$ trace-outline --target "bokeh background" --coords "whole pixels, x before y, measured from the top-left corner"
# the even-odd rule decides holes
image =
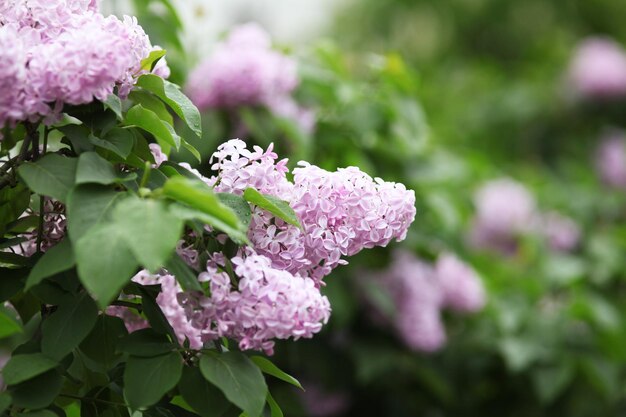
[[[279,346],[274,360],[304,383],[306,393],[279,384],[271,389],[287,416],[534,416],[626,416],[626,173],[626,24],[626,2],[619,0],[290,0],[219,1],[109,0],[102,5],[114,13],[134,12],[156,43],[167,49],[172,81],[183,84],[192,97],[204,87],[189,80],[194,71],[210,76],[199,64],[211,61],[227,37],[243,23],[256,22],[273,37],[273,51],[284,55],[297,66],[298,80],[287,92],[287,104],[264,103],[242,106],[202,105],[206,136],[196,144],[206,159],[220,142],[237,136],[264,147],[273,142],[279,155],[290,156],[290,167],[302,158],[328,169],[354,164],[374,176],[403,183],[416,192],[418,215],[405,241],[359,254],[332,274],[325,289],[334,309],[331,321],[317,338]],[[174,157],[193,162],[192,156],[182,153]],[[208,170],[208,161],[197,168]]]

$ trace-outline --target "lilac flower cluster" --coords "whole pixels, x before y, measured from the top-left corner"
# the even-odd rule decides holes
[[[187,94],[200,109],[217,108],[233,108],[249,105],[265,105],[279,96],[288,96],[298,84],[298,80],[295,61],[278,52],[271,49],[271,40],[268,34],[256,24],[246,24],[233,29],[227,39],[217,45],[212,55],[190,73],[187,88]]]
[[[474,200],[476,211],[469,237],[470,246],[480,249],[488,249],[511,255],[516,251],[520,237],[524,235],[538,235],[545,239],[550,247],[557,251],[571,251],[579,244],[580,232],[578,225],[572,220],[556,212],[542,213],[537,208],[535,198],[525,186],[509,178],[501,178],[489,182],[484,185],[475,193]]]
[[[246,188],[251,187],[289,202],[299,219],[303,229],[289,224],[258,207],[254,207],[248,235],[252,245],[240,251],[238,257],[232,259],[235,274],[240,280],[235,288],[224,268],[227,261],[221,253],[214,253],[206,271],[200,275],[199,280],[210,282],[210,296],[189,293],[178,295],[193,326],[201,330],[204,342],[225,335],[238,341],[241,349],[262,349],[271,354],[275,339],[310,337],[321,329],[330,314],[329,301],[319,293],[323,278],[339,265],[347,263],[342,257],[354,255],[362,249],[387,245],[392,239],[403,240],[415,216],[415,194],[402,185],[373,179],[354,167],[329,172],[302,162],[293,172],[293,183],[288,180],[286,160],[280,160],[270,147],[265,151],[258,146],[249,151],[242,140],[231,140],[219,146],[212,158],[212,167],[217,173],[211,178],[200,177],[219,192],[242,194]]]
[[[277,161],[277,155],[269,149],[266,153],[256,146],[254,152],[247,151],[244,141],[232,140],[220,146],[213,157],[216,161],[212,167],[219,172],[207,182],[215,185],[216,191],[241,194],[248,186],[290,202],[302,225],[302,230],[283,221],[258,208],[254,209],[249,235],[255,251],[270,258],[274,267],[312,278],[319,284],[336,266],[347,263],[341,256],[351,256],[363,249],[387,245],[392,239],[403,240],[415,216],[415,194],[402,185],[372,178],[355,167],[350,167],[331,172],[303,162],[293,170],[293,184],[286,179],[287,169],[285,160]]]
[[[597,37],[593,37],[583,40],[577,49],[570,65],[569,74],[570,79],[577,92],[586,98],[599,99],[622,97],[626,94],[626,51],[617,43],[609,38]]]
[[[245,256],[238,256],[231,259],[235,273],[239,278],[238,285],[234,289],[230,277],[223,269],[227,260],[220,254],[215,254],[206,271],[199,275],[199,280],[210,282],[210,297],[189,293],[180,294],[179,298],[184,306],[192,324],[200,329],[203,340],[210,340],[223,336],[237,340],[241,349],[263,350],[269,354],[273,353],[274,339],[286,339],[292,337],[296,340],[302,337],[309,338],[319,331],[328,320],[330,315],[330,305],[328,299],[320,293],[311,279],[272,267],[270,259],[247,249]]]
[[[98,10],[97,3],[92,0],[8,0],[0,3],[0,97],[0,126],[26,120],[39,121],[43,116],[48,121],[53,120],[65,104],[79,105],[91,102],[95,99],[104,100],[118,87],[118,92],[122,97],[129,93],[136,77],[141,73],[140,63],[142,59],[148,56],[152,48],[147,36],[135,19],[127,16],[120,20],[114,16],[104,17]],[[162,74],[167,74],[167,67],[162,63],[158,70]]]
[[[396,307],[395,315],[386,319],[391,321],[397,332],[408,347],[416,351],[431,352],[440,349],[446,341],[446,334],[440,311],[445,308],[466,313],[479,311],[486,303],[486,294],[481,280],[472,268],[451,254],[441,254],[434,266],[427,264],[408,252],[396,251],[390,267],[386,270],[371,276],[380,287],[389,294]]]

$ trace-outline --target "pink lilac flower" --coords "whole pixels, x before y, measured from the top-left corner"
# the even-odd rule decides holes
[[[621,131],[613,131],[605,136],[602,141],[596,154],[595,166],[603,182],[611,187],[622,188],[626,188],[626,137]]]
[[[153,157],[154,157],[155,163],[153,167],[157,168],[164,162],[168,160],[168,156],[164,153],[163,153],[161,148],[159,144],[154,143],[150,143],[152,144],[149,144],[150,151]]]
[[[443,306],[447,307],[455,311],[464,312],[473,312],[481,310],[484,306],[486,301],[486,293],[481,279],[473,269],[453,254],[446,253],[439,256],[434,266],[437,279],[441,287],[443,295]]]
[[[117,317],[123,320],[126,328],[129,333],[131,333],[142,329],[149,328],[150,326],[147,320],[136,311],[130,307],[112,305],[106,308],[106,315]]]
[[[372,178],[355,167],[342,168],[333,173],[303,162],[293,170],[293,184],[286,179],[287,171],[286,160],[276,161],[278,157],[270,148],[265,152],[257,146],[251,153],[242,140],[232,140],[221,145],[211,159],[217,174],[207,182],[215,184],[215,191],[241,194],[247,187],[252,187],[263,193],[270,194],[290,203],[302,225],[302,229],[290,225],[259,208],[254,209],[248,235],[256,252],[271,259],[273,267],[313,278],[320,285],[323,277],[329,274],[333,268],[347,263],[342,257],[354,255],[363,249],[387,245],[392,239],[403,240],[415,216],[415,194],[402,185]]]
[[[498,250],[504,252],[511,252],[516,249],[517,236],[531,232],[537,215],[535,199],[525,186],[509,178],[503,178],[488,182],[475,193],[474,201],[476,209],[476,215],[470,237],[471,244],[478,248],[486,248]]]
[[[234,288],[230,276],[219,267],[224,260],[222,254],[216,254],[204,273],[200,274],[199,280],[210,284],[210,296],[204,296],[198,293],[180,293],[179,299],[192,323],[201,333],[202,341],[208,341],[224,336],[238,341],[240,349],[264,350],[268,355],[273,353],[274,339],[309,338],[319,331],[328,320],[330,315],[330,305],[328,299],[320,293],[313,280],[299,275],[293,275],[286,271],[273,268],[270,259],[248,250],[243,256],[238,256],[231,259],[235,275],[239,277],[238,284]]]
[[[43,120],[47,123],[53,122],[65,104],[79,105],[89,103],[95,99],[104,100],[117,89],[119,95],[125,97],[142,71],[140,67],[141,60],[147,57],[152,47],[147,36],[135,19],[127,16],[120,20],[113,16],[106,17],[98,12],[96,2],[80,0],[11,0],[2,2],[0,8],[0,98],[0,126],[26,120],[33,122]],[[163,63],[156,67],[161,74],[167,73]]]
[[[556,212],[550,212],[541,216],[540,227],[540,231],[546,238],[549,246],[554,250],[562,252],[570,251],[576,248],[580,240],[581,232],[578,224],[571,219]]]
[[[298,84],[298,80],[295,61],[280,53],[271,49],[271,41],[269,36],[259,25],[249,23],[238,27],[232,30],[227,39],[217,45],[212,55],[190,73],[187,85],[187,93],[191,99],[200,109],[217,108],[233,108],[249,105],[267,105],[272,98],[290,94]]]
[[[626,51],[612,39],[600,37],[591,37],[582,41],[576,51],[570,65],[569,76],[574,87],[582,96],[590,98],[611,98],[624,96],[626,92]]]

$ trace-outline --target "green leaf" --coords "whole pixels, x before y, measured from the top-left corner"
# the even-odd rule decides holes
[[[199,151],[191,144],[182,138],[181,139],[181,143],[184,149],[185,149],[194,156],[199,163],[203,162],[202,161],[202,157]]]
[[[181,379],[178,386],[180,393],[185,401],[202,417],[221,417],[231,405],[226,399],[220,390],[213,385],[208,383],[203,377],[199,369],[195,367],[184,367]]]
[[[59,364],[54,360],[40,353],[34,353],[32,354],[22,354],[13,356],[7,363],[2,370],[3,379],[6,384],[11,385],[19,384],[56,367]]]
[[[176,345],[171,342],[164,334],[159,333],[152,329],[148,328],[135,331],[122,339],[118,346],[118,350],[134,356],[143,357],[150,357],[159,356],[171,352],[176,349]]]
[[[137,80],[137,85],[153,93],[170,106],[179,117],[184,120],[191,130],[200,138],[202,134],[201,121],[200,113],[196,107],[180,90],[178,86],[153,74],[144,74]]]
[[[222,391],[228,400],[240,408],[251,417],[259,417],[263,410],[268,390],[262,374],[258,367],[246,356],[240,352],[231,351],[220,354],[206,353],[200,358],[200,369],[204,377]]]
[[[104,107],[106,109],[108,108],[114,112],[119,120],[123,120],[122,108],[122,104],[120,98],[116,95],[112,94],[107,97],[107,99],[103,101]]]
[[[128,333],[123,320],[119,318],[101,314],[98,318],[94,327],[80,345],[81,352],[91,359],[103,365],[104,368],[108,370],[117,364],[122,355],[117,352],[119,344]]]
[[[163,313],[155,299],[156,295],[151,293],[146,287],[140,287],[140,292],[142,299],[142,310],[149,322],[153,330],[155,331],[169,336],[174,343],[178,343],[177,336],[171,325]]]
[[[230,208],[237,216],[244,230],[248,230],[251,220],[251,211],[250,206],[246,200],[241,196],[229,193],[216,193],[217,196],[222,203]]]
[[[166,51],[162,49],[157,49],[150,52],[148,56],[141,61],[141,69],[147,71],[152,71],[160,59],[166,55]]]
[[[145,108],[140,103],[131,108],[126,115],[126,124],[136,126],[148,132],[153,135],[165,153],[169,153],[169,149],[172,147],[179,148],[180,144],[180,138],[174,133],[171,125],[164,121],[154,112]]]
[[[44,279],[72,268],[75,264],[75,259],[70,240],[66,238],[58,244],[49,249],[39,260],[35,265],[27,279],[25,287],[26,291],[42,281]]]
[[[52,197],[64,203],[66,202],[66,198],[69,191],[73,186],[76,174],[77,158],[68,158],[53,153],[46,155],[35,163],[27,162],[22,165],[18,168],[18,172],[32,191],[38,194]]]
[[[156,403],[170,390],[176,386],[181,377],[183,364],[181,356],[177,352],[172,352],[168,354],[149,358],[131,356],[127,362],[124,374],[124,395],[129,404],[132,409],[136,409],[150,406]]]
[[[1,392],[3,393],[0,393],[0,414],[4,413],[9,407],[11,404],[11,398],[9,394],[5,392]]]
[[[260,368],[262,372],[273,376],[279,379],[297,387],[304,390],[302,386],[297,379],[288,374],[281,370],[267,358],[260,356],[253,356],[249,358]]]
[[[0,275],[3,279],[0,279],[0,302],[3,302],[11,298],[19,292],[23,288],[25,279],[29,271],[29,268],[21,268],[17,269],[9,268],[0,268]]]
[[[214,216],[192,208],[178,204],[173,204],[171,207],[171,211],[182,220],[195,220],[199,221],[225,233],[237,244],[250,244],[246,234],[244,232],[225,223],[220,219]]]
[[[271,417],[284,417],[284,415],[280,407],[276,402],[268,390],[267,397],[267,403],[268,403],[270,407]]]
[[[130,93],[129,97],[134,104],[139,104],[146,109],[153,112],[163,121],[173,126],[174,122],[174,118],[164,103],[157,97],[150,92],[136,89]]]
[[[67,297],[66,301],[58,306],[57,310],[48,318],[43,321],[42,326],[42,339],[41,344],[42,352],[48,356],[59,360],[72,351],[90,332],[96,323],[98,316],[98,309],[96,305],[89,295],[84,292],[76,297]]]
[[[169,211],[167,205],[161,201],[133,198],[129,198],[119,203],[115,208],[112,215],[114,224],[138,261],[152,272],[164,266],[165,262],[172,256],[182,232],[183,222],[180,218]]]
[[[97,137],[93,135],[89,135],[88,140],[94,145],[112,152],[125,159],[130,155],[135,142],[135,137],[129,129],[115,127],[107,132],[102,138]]]
[[[164,195],[189,206],[204,213],[208,214],[218,219],[233,229],[245,231],[237,216],[228,206],[222,204],[211,188],[199,180],[194,180],[178,176],[169,179],[163,188]]]
[[[30,190],[24,186],[24,184],[20,182],[14,187],[10,187],[8,186],[0,189],[0,236],[4,235],[6,229],[11,230],[8,226],[21,216],[28,207],[30,202]]]
[[[23,413],[19,413],[18,412],[17,417],[59,417],[59,415],[52,411],[43,409],[45,410],[30,411],[30,412]]]
[[[132,173],[123,177],[115,169],[111,163],[94,152],[85,152],[80,155],[78,162],[76,173],[76,184],[93,183],[107,185],[127,181],[136,178],[136,174]]]
[[[296,214],[287,202],[272,196],[260,193],[253,188],[247,188],[244,192],[243,197],[249,202],[267,211],[288,223],[300,228],[302,227]]]
[[[53,370],[51,370],[18,385],[13,386],[9,388],[14,406],[32,409],[37,409],[47,407],[55,400],[62,388],[63,380],[60,374]]]
[[[181,258],[176,252],[174,255],[165,265],[167,270],[174,275],[184,291],[203,291],[202,287],[199,282],[197,276]]]
[[[68,196],[67,211],[68,231],[73,243],[75,243],[91,228],[107,220],[112,210],[118,202],[129,196],[129,194],[115,191],[107,187],[91,184],[93,185],[81,185],[73,189]]]
[[[17,323],[15,319],[12,318],[5,313],[0,311],[0,339],[6,337],[13,335],[13,334],[22,332],[21,326]]]
[[[135,273],[139,264],[133,255],[125,239],[125,233],[117,224],[100,224],[88,230],[83,236],[79,238],[74,247],[79,278],[85,287],[96,300],[101,308],[105,308],[112,300],[116,298],[121,290]]]

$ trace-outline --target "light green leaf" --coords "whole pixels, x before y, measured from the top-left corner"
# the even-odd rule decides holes
[[[260,193],[253,188],[247,188],[244,192],[243,197],[249,202],[267,211],[288,223],[300,228],[302,227],[296,214],[287,202],[272,196]]]
[[[260,356],[253,356],[249,358],[265,373],[273,376],[279,379],[297,387],[304,390],[302,386],[297,379],[288,374],[281,370],[267,358]]]
[[[263,411],[268,389],[262,374],[258,367],[246,356],[240,352],[231,351],[220,354],[206,353],[200,358],[200,369],[203,376],[222,391],[228,400],[240,408],[251,417],[259,417]]]
[[[167,205],[161,201],[133,198],[129,198],[119,203],[113,211],[112,220],[138,261],[148,269],[153,272],[164,266],[165,262],[172,256],[183,229],[183,221],[177,216],[169,211]]]
[[[121,176],[115,169],[111,163],[94,152],[85,152],[80,155],[78,162],[76,173],[76,184],[94,183],[106,185],[127,181],[136,178],[136,174],[132,173],[124,177]]]
[[[68,158],[53,153],[46,155],[35,163],[27,162],[18,168],[18,172],[27,184],[34,192],[38,194],[52,197],[64,203],[66,202],[66,198],[75,181],[77,162],[77,158]]]
[[[177,352],[172,352],[168,354],[149,358],[131,356],[127,362],[124,374],[124,395],[129,404],[132,409],[136,409],[150,406],[156,403],[170,390],[176,386],[181,377],[183,364],[181,356]]]
[[[157,49],[150,52],[148,56],[141,61],[141,69],[147,71],[152,71],[160,59],[166,55],[166,50],[162,49]]]
[[[127,129],[116,127],[107,132],[101,139],[92,134],[88,136],[89,141],[94,145],[112,152],[125,159],[130,155],[135,142],[134,135]]]
[[[13,356],[6,364],[2,370],[3,379],[6,384],[11,385],[19,384],[54,368],[58,365],[57,361],[50,358],[41,353],[34,353],[30,354],[21,354]]]
[[[67,270],[71,268],[75,265],[75,259],[70,240],[66,237],[63,241],[49,249],[39,260],[35,265],[27,279],[25,287],[26,291],[46,278]]]
[[[42,339],[41,344],[42,352],[48,356],[59,360],[72,351],[90,332],[97,320],[98,314],[98,309],[96,305],[89,295],[84,292],[76,297],[67,297],[66,301],[59,305],[57,310],[48,318],[43,321],[42,326]]]
[[[267,403],[268,403],[270,407],[271,417],[284,417],[284,415],[280,407],[277,402],[276,402],[268,390],[267,399]]]
[[[153,74],[145,74],[138,78],[137,85],[153,93],[170,106],[179,117],[184,120],[193,132],[200,138],[202,134],[201,121],[200,113],[193,103],[184,95],[176,85]]]
[[[246,234],[237,228],[236,229],[225,223],[221,219],[214,216],[192,208],[178,204],[173,204],[171,207],[171,211],[180,218],[184,220],[195,220],[199,221],[225,233],[237,244],[250,244]]]
[[[7,337],[16,333],[22,332],[22,329],[18,323],[14,319],[10,317],[4,312],[0,312],[0,338]]]
[[[234,211],[242,225],[243,229],[247,231],[249,227],[251,220],[251,211],[250,206],[246,200],[241,196],[229,193],[216,193],[217,196],[222,203],[230,208]]]
[[[180,137],[173,135],[173,127],[164,121],[154,112],[145,108],[139,103],[127,111],[125,123],[128,125],[134,125],[148,132],[153,135],[165,153],[169,153],[169,149],[172,147],[179,148],[180,144]]]

